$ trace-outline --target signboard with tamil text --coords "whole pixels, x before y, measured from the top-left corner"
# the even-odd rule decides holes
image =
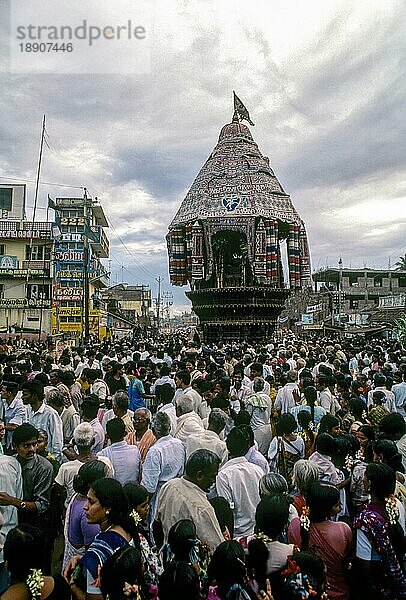
[[[17,298],[0,298],[0,308],[17,308],[15,309],[24,308],[51,308],[51,301],[45,299],[41,300],[37,299]]]
[[[385,296],[379,298],[379,308],[390,309],[402,308],[406,306],[406,294],[400,294],[393,296]]]

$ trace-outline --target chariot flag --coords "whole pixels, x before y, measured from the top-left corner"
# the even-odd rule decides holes
[[[236,114],[241,120],[245,119],[252,126],[254,126],[254,124],[251,120],[247,109],[243,103],[238,97],[234,91],[233,90],[234,100],[234,114]]]

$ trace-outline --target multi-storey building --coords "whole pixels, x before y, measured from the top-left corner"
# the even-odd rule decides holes
[[[33,333],[37,334],[41,331],[43,338],[51,332],[51,302],[52,294],[51,261],[52,249],[51,224],[46,222],[34,222],[26,220],[26,186],[22,184],[8,184],[0,183],[0,331],[4,333]]]
[[[115,337],[131,336],[134,332],[143,330],[151,325],[150,311],[152,304],[152,294],[150,288],[144,285],[129,285],[125,282],[111,287],[102,292],[102,301],[108,313],[108,322],[109,330],[113,333]]]
[[[326,311],[331,313],[333,323],[364,325],[382,321],[391,322],[401,314],[405,312],[406,298],[406,271],[397,270],[373,269],[329,268],[315,272],[313,276],[315,289],[319,294],[320,300],[325,299],[324,305]]]
[[[56,198],[55,202],[50,202],[55,211],[55,222],[53,228],[53,236],[55,241],[54,258],[54,283],[52,317],[53,334],[70,333],[74,338],[86,333],[87,326],[92,334],[101,339],[107,334],[107,317],[100,305],[100,291],[108,286],[108,274],[100,259],[109,257],[109,242],[104,231],[108,224],[103,208],[97,201],[89,198],[85,193],[85,197],[63,198]]]

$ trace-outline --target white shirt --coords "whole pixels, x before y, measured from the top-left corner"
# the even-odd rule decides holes
[[[171,435],[174,436],[176,432],[177,423],[177,419],[175,406],[171,403],[163,405],[159,407],[157,412],[163,412],[167,414],[170,420],[171,424]]]
[[[392,391],[388,390],[383,386],[375,386],[374,389],[368,392],[367,405],[369,410],[373,404],[373,393],[376,391],[381,391],[385,394],[386,398],[383,405],[389,412],[397,412],[396,406],[395,395]]]
[[[154,495],[151,501],[151,519],[155,517],[157,497],[160,489],[165,482],[183,475],[185,460],[185,448],[181,441],[169,435],[158,439],[148,452],[143,467],[141,484],[145,487],[149,493]]]
[[[263,475],[263,470],[258,466],[248,462],[245,457],[238,457],[229,460],[219,471],[216,480],[216,485],[217,495],[224,498],[229,502],[234,514],[234,536],[238,537],[250,535],[254,534],[256,508],[260,501],[259,490],[259,482]]]
[[[228,460],[228,450],[225,442],[221,440],[219,436],[216,432],[209,430],[204,430],[196,434],[190,435],[186,440],[186,461],[192,453],[200,449],[206,449],[211,451],[219,457],[221,466]]]
[[[10,495],[19,499],[23,499],[22,478],[22,474],[21,467],[16,458],[4,455],[0,455],[0,490]],[[17,508],[11,505],[1,507],[1,512],[3,516],[4,522],[1,528],[1,532],[5,538],[8,532],[18,525],[18,517]],[[3,563],[3,549],[0,547],[0,563]]]
[[[174,379],[168,375],[167,375],[157,379],[153,385],[151,387],[150,392],[152,395],[155,394],[156,387],[160,385],[169,384],[174,389],[172,390],[176,390],[176,385]]]
[[[187,439],[190,435],[197,434],[204,431],[204,427],[202,419],[193,411],[185,414],[178,417],[177,422],[175,437],[185,443]]]
[[[37,430],[42,429],[46,431],[48,435],[48,439],[47,452],[52,453],[58,461],[62,461],[63,435],[63,428],[61,419],[58,413],[51,407],[43,402],[35,413],[30,405],[27,405],[27,418],[29,423],[33,425]]]
[[[285,386],[279,389],[275,400],[274,407],[283,414],[290,412],[290,409],[295,406],[295,400],[293,396],[293,391],[296,390],[299,392],[299,388],[295,382],[286,383]]]
[[[113,443],[102,450],[98,452],[98,456],[107,457],[111,462],[113,466],[115,475],[114,476],[122,485],[131,481],[137,481],[141,466],[141,459],[139,450],[137,446],[129,445],[125,440]]]
[[[94,394],[98,397],[100,401],[104,402],[109,394],[108,386],[107,385],[104,381],[105,380],[97,379],[90,387],[90,394]]]
[[[202,398],[200,394],[195,390],[191,387],[190,387],[183,389],[183,394],[184,394],[193,400],[194,406],[193,408],[196,413],[199,414],[199,409],[200,405],[202,402]]]
[[[157,514],[158,520],[161,522],[164,535],[164,540],[166,543],[170,528],[178,521],[184,519],[191,519],[195,525],[198,539],[209,545],[212,552],[224,539],[213,508],[207,499],[205,492],[195,484],[183,478],[174,479],[166,483],[162,488],[159,496]]]
[[[97,417],[88,423],[93,427],[94,436],[95,440],[93,445],[90,450],[95,454],[102,450],[104,445],[105,439],[105,434],[102,426],[99,421]]]
[[[262,469],[264,475],[268,474],[270,470],[268,462],[258,449],[258,444],[255,442],[253,446],[249,450],[245,456],[248,461],[249,462],[258,466]]]
[[[397,411],[405,417],[406,413],[404,407],[405,402],[406,404],[406,383],[404,380],[403,382],[396,384],[392,386],[391,390],[395,397],[395,403]]]
[[[3,417],[6,425],[14,425],[18,426],[27,421],[27,412],[26,407],[21,399],[17,394],[9,406],[5,399],[3,399],[3,406],[4,410]],[[6,431],[6,441],[5,445],[7,449],[12,447],[12,431]]]
[[[69,461],[62,464],[55,478],[55,482],[67,490],[67,494],[65,503],[65,507],[67,507],[71,499],[75,494],[73,486],[73,481],[75,476],[81,467],[85,463],[77,459],[75,460]],[[102,456],[101,459],[107,466],[109,470],[106,473],[106,477],[114,477],[114,471],[110,460]]]
[[[319,399],[319,405],[328,413],[335,415],[335,407],[334,398],[329,388],[326,388],[320,392]]]
[[[116,418],[116,416],[113,409],[108,409],[104,414],[102,418],[102,426],[104,431],[106,432],[106,428],[107,422],[115,418]],[[134,414],[134,412],[128,409],[127,413],[131,421],[132,421]],[[126,416],[124,414],[123,418]]]

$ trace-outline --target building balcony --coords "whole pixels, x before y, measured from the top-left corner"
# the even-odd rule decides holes
[[[91,232],[94,234],[96,239],[90,241],[92,248],[93,252],[100,258],[105,258],[109,257],[109,241],[103,229],[100,225],[93,226],[93,224],[90,228]]]

